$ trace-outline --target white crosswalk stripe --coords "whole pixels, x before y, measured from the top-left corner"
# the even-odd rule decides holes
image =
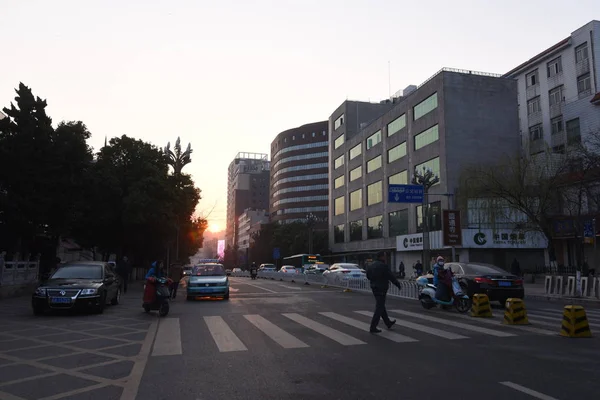
[[[468,339],[468,337],[439,329],[430,327],[423,325],[397,319],[395,325],[400,326],[418,331],[427,333],[436,336],[452,340],[463,339]],[[367,316],[371,316],[373,313],[366,311],[356,311],[356,313]]]
[[[396,317],[396,324],[392,330],[383,329],[378,335],[368,335],[370,325],[366,319],[372,315],[371,311],[319,312],[309,316],[298,313],[287,313],[263,315],[255,314],[232,314],[225,319],[220,316],[204,316],[203,320],[212,341],[208,342],[211,347],[213,342],[219,352],[244,352],[253,347],[253,338],[262,334],[272,341],[272,345],[288,350],[310,348],[315,342],[315,333],[331,341],[333,345],[351,346],[364,345],[383,339],[400,344],[414,343],[441,338],[445,340],[468,340],[478,334],[502,338],[507,338],[525,334],[552,335],[558,337],[563,310],[532,309],[528,314],[531,325],[523,326],[502,324],[503,312],[494,311],[493,318],[474,318],[468,315],[454,312],[415,312],[396,309],[389,311],[391,318]],[[169,317],[160,320],[151,356],[171,356],[185,354],[185,342],[182,346],[180,318]],[[588,319],[591,327],[600,327],[600,316],[590,315]],[[355,328],[353,332],[344,332]],[[267,340],[263,345],[270,345]],[[349,315],[357,316],[352,319]]]

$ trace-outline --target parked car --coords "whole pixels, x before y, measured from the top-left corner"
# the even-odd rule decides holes
[[[232,273],[241,273],[243,272],[241,268],[233,268]]]
[[[192,300],[198,297],[221,297],[225,300],[229,300],[229,279],[222,264],[215,263],[205,263],[193,267],[186,289],[187,300]]]
[[[486,294],[490,301],[497,301],[504,305],[508,298],[524,298],[524,292],[523,279],[520,278],[494,265],[483,263],[458,263],[452,262],[445,265],[450,268],[458,280],[462,288],[467,291],[467,294],[471,297],[475,294]]]
[[[39,315],[49,310],[68,310],[72,309],[83,310],[90,310],[97,313],[102,313],[107,303],[114,305],[120,304],[121,290],[121,282],[109,263],[98,261],[79,261],[65,263],[56,270],[47,281],[39,285],[32,296],[32,307],[35,315]]]
[[[193,267],[191,265],[187,265],[183,267],[183,276],[187,276],[191,275],[192,269]]]
[[[304,274],[309,275],[320,275],[324,273],[329,267],[329,265],[325,264],[313,264],[304,268]]]
[[[283,265],[279,271],[280,273],[289,274],[297,274],[300,272],[293,266],[287,265]]]
[[[330,278],[351,279],[359,279],[366,278],[366,275],[361,268],[357,264],[349,263],[334,263],[330,268],[323,272],[323,276]]]

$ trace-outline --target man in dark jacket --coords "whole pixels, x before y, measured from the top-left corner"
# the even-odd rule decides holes
[[[119,276],[121,280],[121,282],[123,293],[127,293],[128,286],[129,276],[131,272],[131,265],[129,261],[127,256],[124,256],[121,261],[117,263],[116,272]]]
[[[389,267],[385,262],[385,253],[380,251],[377,255],[377,260],[370,265],[367,270],[367,278],[369,279],[371,288],[376,301],[376,306],[371,323],[370,328],[370,333],[379,333],[382,331],[377,328],[381,317],[389,330],[397,321],[389,319],[385,306],[386,297],[389,286],[389,282],[391,282],[400,289],[400,284],[396,278],[393,275]]]

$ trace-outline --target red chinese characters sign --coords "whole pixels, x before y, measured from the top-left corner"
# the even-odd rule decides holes
[[[462,246],[462,235],[460,215],[460,210],[443,210],[443,246]]]

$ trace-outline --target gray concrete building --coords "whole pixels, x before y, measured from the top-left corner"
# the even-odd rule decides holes
[[[431,247],[435,254],[450,255],[450,249],[442,245],[442,210],[451,208],[451,196],[458,188],[462,171],[467,165],[497,162],[500,158],[520,151],[520,144],[516,81],[485,73],[443,69],[418,87],[410,86],[402,95],[385,102],[367,106],[363,103],[345,102],[330,116],[329,134],[330,150],[329,195],[330,247],[336,255],[335,259],[360,262],[373,257],[376,251],[386,251],[393,266],[403,261],[409,274],[411,265],[421,257],[423,208],[421,204],[388,203],[388,184],[410,184],[415,169],[425,166],[439,175],[440,181],[430,189],[429,222]],[[468,260],[468,247],[456,249],[460,260]]]

